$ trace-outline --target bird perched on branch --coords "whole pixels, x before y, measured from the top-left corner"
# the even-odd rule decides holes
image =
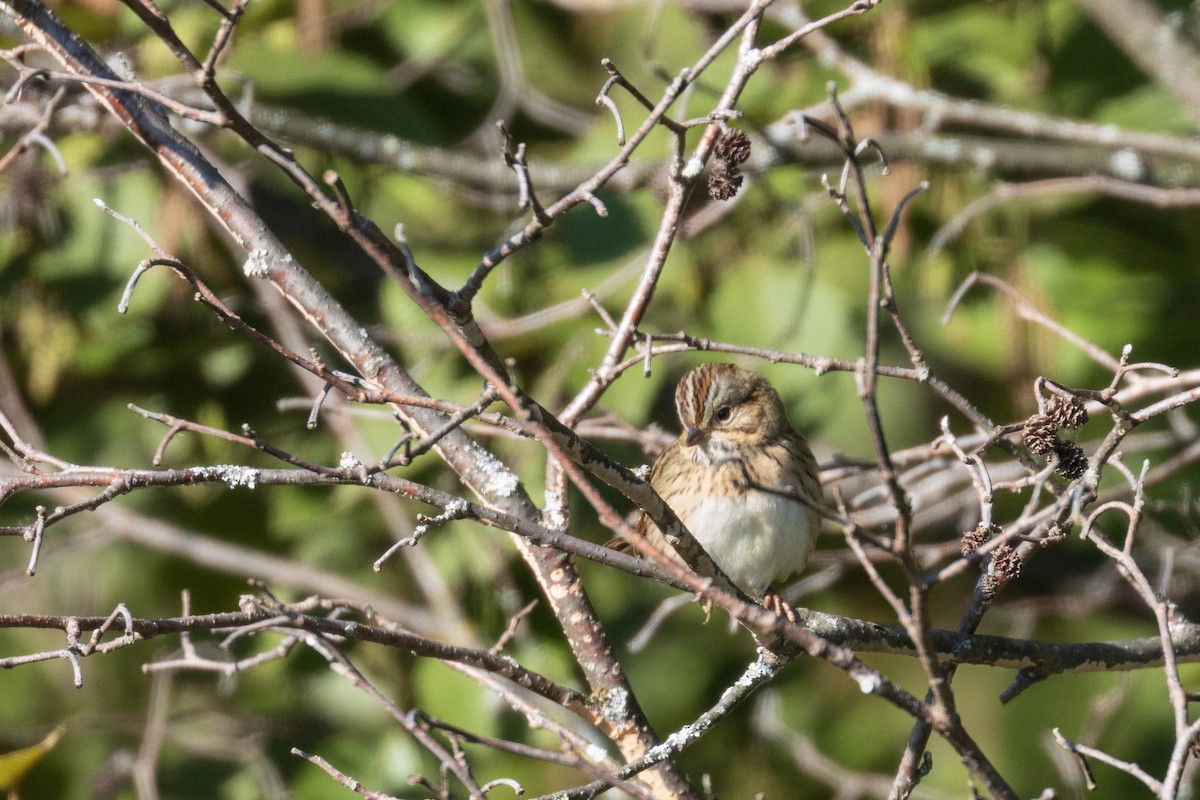
[[[822,500],[816,462],[804,437],[792,428],[779,395],[762,376],[731,364],[710,363],[693,368],[681,379],[676,391],[676,408],[682,428],[681,435],[658,456],[651,471],[650,484],[680,519],[719,568],[744,592],[790,618],[791,611],[769,587],[773,582],[801,571],[814,547],[821,520],[814,507]],[[679,559],[659,530],[643,513],[637,529],[667,554]]]

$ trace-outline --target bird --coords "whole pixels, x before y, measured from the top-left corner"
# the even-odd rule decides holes
[[[822,498],[815,459],[804,437],[791,426],[783,403],[775,389],[761,375],[730,363],[705,363],[687,372],[676,387],[675,404],[682,430],[678,438],[658,455],[651,469],[650,483],[725,575],[747,595],[791,619],[793,611],[770,587],[772,583],[802,571],[815,545],[821,522],[816,508]],[[668,555],[682,562],[656,525],[643,513],[638,520],[637,530]]]

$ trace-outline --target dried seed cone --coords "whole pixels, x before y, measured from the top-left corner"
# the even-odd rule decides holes
[[[981,524],[974,529],[963,533],[960,544],[962,556],[966,556],[973,552],[991,537],[991,530]]]
[[[1008,545],[1002,545],[995,550],[992,561],[993,573],[999,582],[1005,582],[1019,577],[1021,570],[1021,561],[1015,549]]]
[[[1056,471],[1065,478],[1072,480],[1076,479],[1084,475],[1088,467],[1088,459],[1086,454],[1080,446],[1072,442],[1060,441],[1056,449],[1058,460]]]
[[[725,161],[716,161],[709,176],[707,186],[708,194],[711,199],[725,201],[733,198],[738,192],[745,178],[738,173],[737,167]]]
[[[1024,444],[1032,454],[1041,455],[1049,453],[1055,450],[1059,441],[1057,435],[1059,425],[1047,415],[1035,414],[1024,423],[1022,434]]]
[[[1088,413],[1082,403],[1077,398],[1068,398],[1055,395],[1051,399],[1048,405],[1046,416],[1057,423],[1060,428],[1077,429],[1088,421]]]
[[[747,135],[741,130],[731,129],[721,136],[714,148],[714,155],[716,159],[736,165],[743,163],[751,156],[751,144]]]
[[[713,149],[713,165],[707,183],[708,194],[711,199],[724,201],[733,198],[739,191],[744,179],[739,170],[739,165],[745,162],[750,156],[751,146],[748,136],[740,130],[732,129],[722,135]]]

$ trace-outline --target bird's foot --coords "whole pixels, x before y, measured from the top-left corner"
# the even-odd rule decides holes
[[[762,603],[765,608],[787,619],[792,623],[796,623],[798,619],[795,609],[789,604],[773,589],[768,589],[765,594]]]

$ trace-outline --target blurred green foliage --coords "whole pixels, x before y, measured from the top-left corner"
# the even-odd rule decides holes
[[[271,326],[234,250],[193,202],[119,130],[55,135],[70,172],[61,178],[40,151],[1,175],[0,320],[5,356],[49,453],[76,463],[147,467],[164,429],[126,409],[128,403],[236,431],[244,423],[282,449],[332,464],[345,447],[328,427],[306,431],[304,401],[280,411],[277,402],[304,394],[283,363],[231,333],[191,300],[192,289],[164,269],[143,276],[127,316],[115,312],[128,276],[147,251],[136,235],[95,208],[94,197],[140,222],[254,325]],[[551,3],[514,0],[510,13],[523,85],[507,85],[498,65],[494,12],[477,0],[266,2],[251,3],[221,77],[228,87],[252,87],[257,103],[499,162],[499,140],[489,118],[500,96],[507,125],[535,165],[599,165],[615,153],[612,115],[593,104],[609,57],[651,98],[736,16],[693,13],[675,2],[572,15]],[[1075,194],[1005,204],[977,219],[939,256],[922,253],[933,233],[992,184],[991,175],[906,163],[870,186],[880,215],[921,179],[932,188],[910,206],[892,257],[898,302],[935,372],[998,422],[1022,419],[1033,410],[1032,379],[1042,374],[1069,386],[1100,388],[1109,377],[1071,345],[1016,318],[1011,303],[984,288],[971,291],[945,326],[939,321],[951,292],[972,269],[1002,276],[1051,317],[1113,354],[1132,342],[1136,358],[1196,367],[1200,282],[1197,214]],[[755,179],[719,223],[676,243],[643,329],[850,360],[862,355],[867,258],[812,171],[783,166]],[[317,753],[366,784],[401,797],[427,797],[407,776],[436,774],[436,764],[376,707],[300,648],[287,659],[226,680],[188,674],[174,677],[157,777],[164,798],[268,797],[274,780],[294,799],[349,795],[287,748]],[[892,4],[829,29],[849,52],[895,77],[954,96],[1165,133],[1193,135],[1190,120],[1067,0]],[[0,745],[16,750],[65,721],[66,739],[26,779],[22,797],[135,797],[129,781],[110,780],[141,745],[153,683],[138,667],[178,649],[166,639],[84,662],[84,688],[73,691],[66,663],[48,662],[0,674]],[[397,559],[376,576],[369,565],[393,542],[379,509],[361,490],[212,488],[133,493],[121,505],[224,541],[314,564],[386,596],[419,602],[415,576]],[[1174,741],[1161,673],[1053,678],[1004,707],[996,699],[1010,672],[966,667],[955,682],[967,727],[1025,796],[1064,783],[1047,743],[1052,726],[1077,739],[1100,697],[1115,698],[1097,744],[1156,773]],[[23,576],[28,551],[12,538],[0,550],[0,612],[105,614],[122,601],[139,617],[175,616],[185,587],[197,613],[234,609],[246,575],[224,575],[118,537],[95,519],[80,516],[50,532],[36,579]],[[390,348],[432,394],[470,404],[482,384],[431,323],[280,175],[227,133],[199,137],[223,170],[241,182],[291,251]],[[476,309],[483,321],[509,321],[596,290],[610,312],[621,310],[659,223],[662,195],[655,189],[602,192],[607,218],[580,206],[489,278]],[[312,174],[336,168],[362,211],[386,230],[400,222],[422,267],[446,286],[459,286],[491,246],[525,219],[513,205],[512,184],[489,194],[453,183],[296,146]],[[823,663],[801,661],[767,690],[784,723],[849,770],[891,774],[912,721]],[[648,714],[662,734],[694,720],[754,656],[751,640],[690,607],[677,614],[626,664]],[[1080,578],[1112,572],[1085,545],[1070,541],[1034,560],[1030,576],[1009,588],[985,630],[1073,642],[1152,634],[1149,616],[1124,594],[1084,618],[1026,611]],[[489,643],[537,590],[502,534],[457,522],[428,536],[421,549]],[[556,746],[497,699],[445,665],[359,644],[349,653],[396,700],[477,732]],[[834,790],[801,773],[784,748],[753,733],[756,698],[679,759],[692,776],[711,773],[722,797],[833,797]],[[495,342],[525,384],[551,409],[566,403],[608,344],[596,315],[585,309]],[[761,364],[820,453],[870,459],[870,442],[851,375]],[[756,74],[740,106],[748,131],[823,101],[833,70],[799,48]],[[63,2],[60,13],[101,52],[124,52],[144,79],[175,76],[175,59],[117,4]],[[604,396],[602,407],[634,425],[673,428],[670,390],[699,354],[658,359],[649,378],[632,369]],[[670,592],[585,564],[584,576],[619,651]],[[880,396],[892,447],[930,442],[948,409],[920,385],[884,382]],[[539,607],[510,652],[525,665],[577,686],[580,680],[548,611]],[[470,746],[478,777],[513,777],[540,792],[577,783],[581,775]],[[862,578],[850,576],[802,602],[823,610],[892,623],[891,612]],[[263,455],[185,433],[170,445],[166,465],[272,462]],[[219,20],[203,3],[164,6],[183,39],[203,53]],[[495,451],[541,496],[543,457],[531,443],[496,440]],[[966,774],[949,748],[935,741],[929,786],[963,797]],[[733,64],[727,52],[680,105],[677,118],[704,112]],[[401,434],[388,418],[358,420],[364,460],[384,454]],[[936,594],[938,624],[954,627],[971,582],[961,578]],[[53,634],[0,630],[0,654],[60,647]],[[433,455],[404,470],[405,477],[450,490],[458,486]],[[869,659],[918,695],[925,683],[914,660]],[[1101,799],[1134,796],[1132,780],[1098,765]],[[34,503],[25,495],[0,507],[0,524],[28,525]],[[1189,545],[1191,531],[1167,508],[1154,522],[1179,548]],[[607,535],[581,504],[573,521],[576,534],[602,542]],[[577,129],[546,123],[548,106],[559,103],[587,122]],[[664,159],[671,143],[660,130],[637,154],[640,160]],[[882,112],[866,107],[851,114],[864,135],[881,123]],[[613,91],[628,127],[645,116],[636,101]],[[632,467],[648,457],[631,444],[603,445]],[[883,360],[907,366],[907,357],[889,330]],[[1154,491],[1165,504],[1177,499],[1192,474]],[[308,342],[334,364],[336,356],[308,330]],[[813,16],[841,7],[827,0],[805,9]],[[928,541],[955,536],[948,529],[919,532]]]

